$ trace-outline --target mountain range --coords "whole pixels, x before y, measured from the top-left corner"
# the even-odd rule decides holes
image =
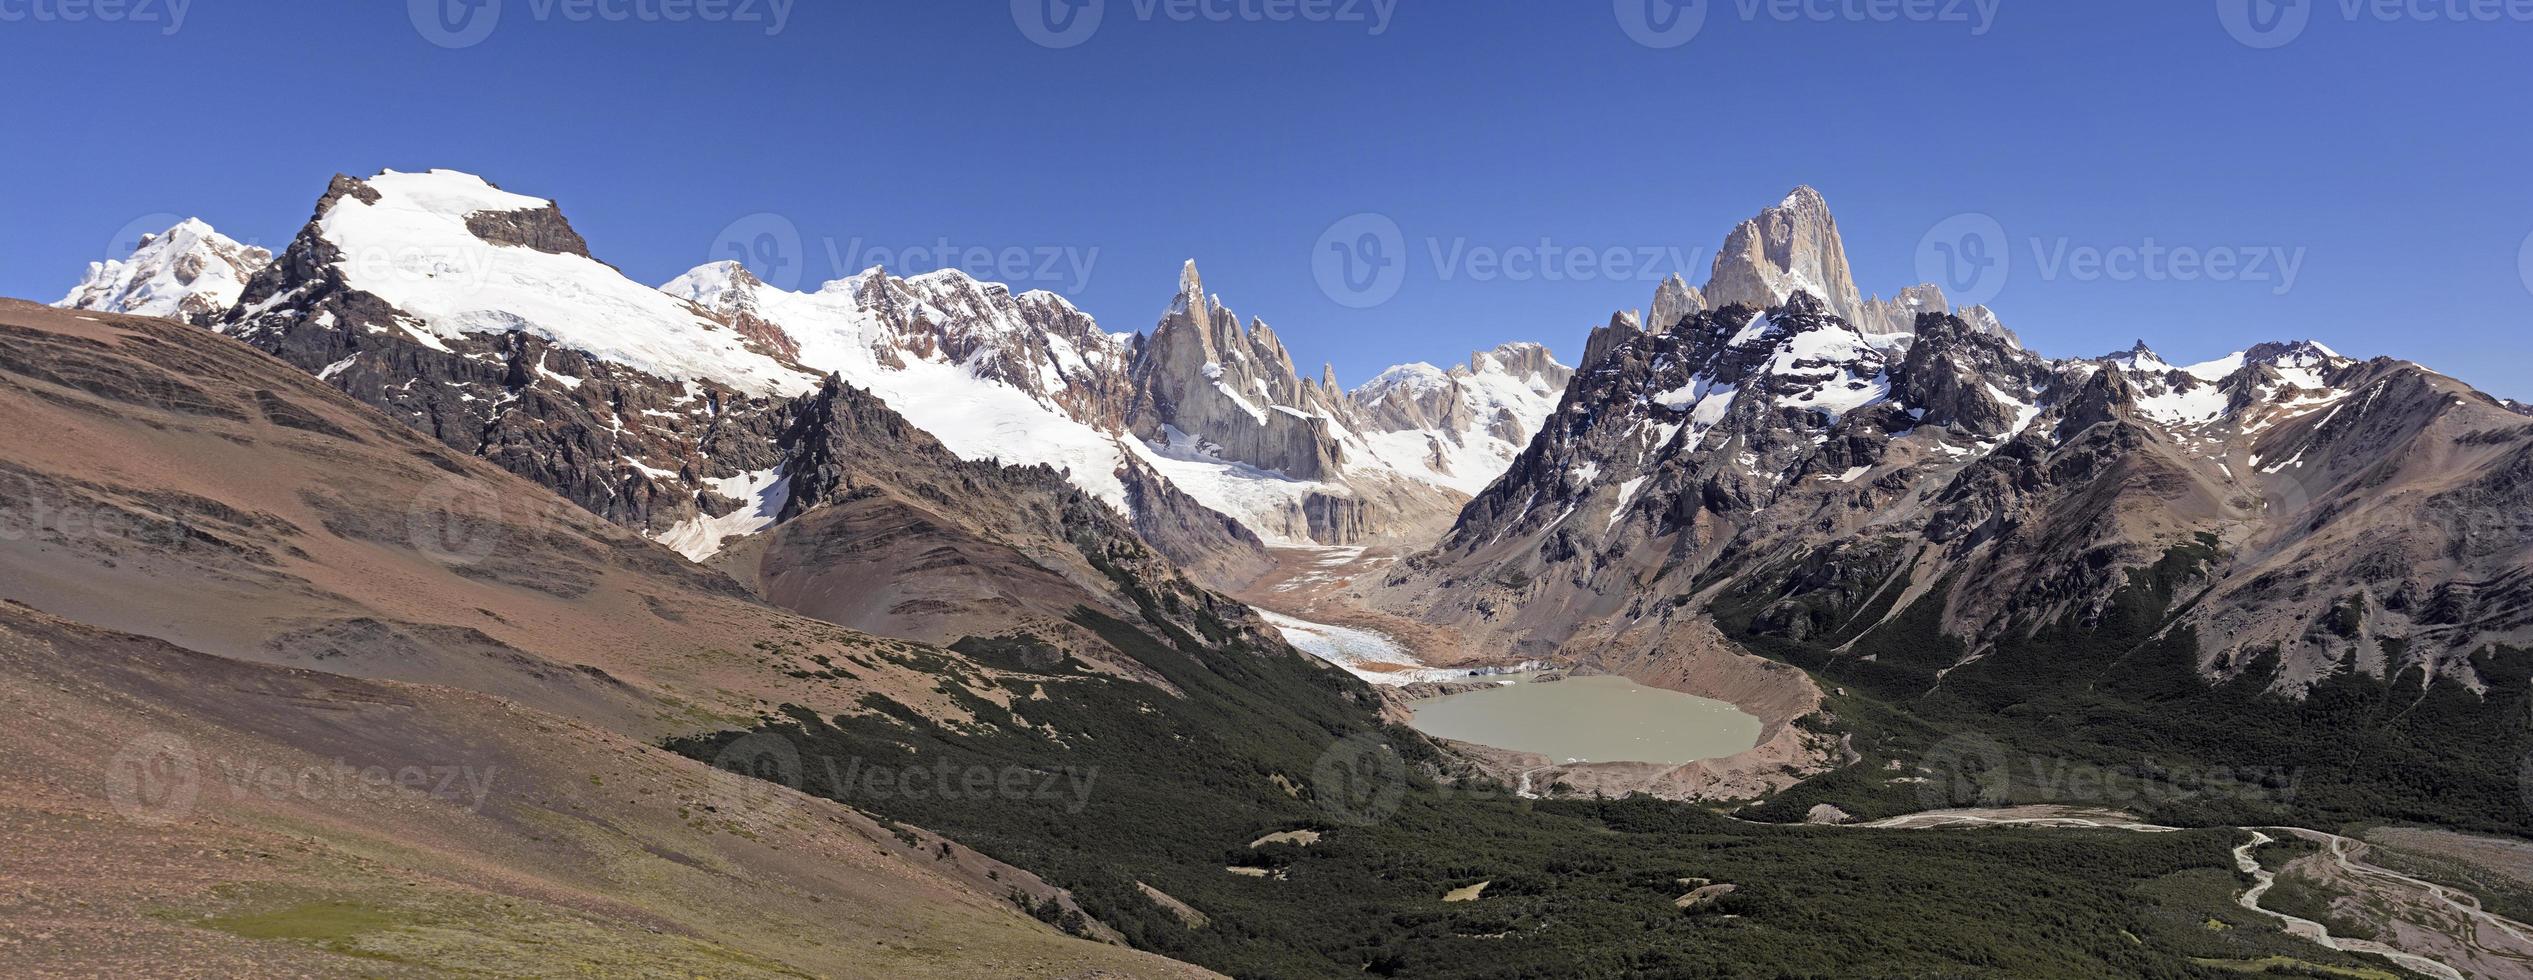
[[[1648,619],[1703,616],[1730,598],[1762,634],[1847,647],[1924,601],[1968,660],[2052,623],[2098,621],[2136,568],[2205,548],[2180,616],[2210,680],[2252,674],[2290,696],[2343,669],[2384,677],[2411,667],[2474,688],[2473,651],[2533,637],[2522,479],[2533,461],[2521,409],[2407,361],[2353,361],[2314,341],[2275,342],[2196,366],[2168,364],[2143,342],[2111,356],[2051,358],[2029,350],[1985,307],[1955,310],[1932,284],[1864,298],[1825,199],[1807,186],[1730,231],[1704,286],[1660,282],[1646,318],[1623,311],[1592,336],[1575,371],[1535,344],[1506,344],[1450,370],[1402,365],[1349,392],[1327,370],[1307,378],[1269,325],[1234,315],[1188,262],[1156,326],[1113,334],[1059,296],[979,282],[953,270],[901,277],[876,268],[803,294],[767,286],[735,262],[709,263],[652,289],[594,258],[557,206],[456,171],[334,179],[305,227],[278,258],[228,240],[197,220],[146,238],[130,259],[98,264],[59,306],[179,317],[250,343],[415,426],[451,450],[486,459],[700,562],[815,508],[801,499],[821,436],[799,430],[818,399],[874,400],[956,460],[1046,466],[1200,581],[1236,588],[1269,569],[1271,549],[1376,543],[1414,554],[1361,598],[1538,654]]]
[[[1884,299],[1859,290],[1827,201],[1806,186],[1728,232],[1707,282],[1660,281],[1646,310],[1612,314],[1570,368],[1528,342],[1388,369],[1357,389],[1307,374],[1265,321],[1238,317],[1187,262],[1149,330],[1113,333],[1065,299],[944,272],[867,271],[799,293],[716,261],[651,287],[603,262],[553,202],[438,169],[333,179],[279,255],[186,221],[89,272],[55,307],[0,305],[0,401],[28,422],[0,435],[0,463],[33,505],[33,533],[0,535],[0,649],[19,701],[108,730],[175,730],[229,762],[426,765],[436,753],[502,761],[516,777],[453,824],[226,794],[160,849],[207,882],[217,855],[301,847],[249,876],[269,895],[357,879],[364,910],[410,886],[436,918],[493,929],[484,902],[530,902],[541,932],[480,949],[619,947],[690,972],[1174,972],[1188,962],[1247,976],[1551,971],[1660,972],[1690,950],[1766,956],[1793,973],[1957,972],[1964,934],[2014,934],[1981,968],[2183,974],[2272,954],[2175,881],[2235,866],[2228,831],[2049,845],[1996,834],[1926,846],[1833,827],[1951,805],[2071,802],[2011,768],[1959,769],[1964,734],[2157,787],[2208,770],[2259,791],[2290,765],[2297,794],[2078,801],[2196,828],[2402,820],[2517,833],[2533,660],[2533,416],[2422,365],[2289,339],[2176,366],[2142,342],[2098,356],[2033,352],[1991,311],[1918,284]],[[1491,684],[1483,672],[1547,665],[1730,700],[1764,724],[1748,753],[1683,765],[1562,761],[1436,741],[1403,729],[1409,697]],[[1110,779],[1077,810],[866,794],[801,762],[816,754]],[[1329,648],[1339,634],[1380,637],[1430,666],[1386,680]],[[22,779],[35,809],[81,821],[121,803]],[[207,970],[322,969],[324,962],[219,945]],[[2013,883],[1995,902],[1922,902],[1924,861],[1969,889]],[[1720,881],[1734,867],[1741,898],[1672,904],[1671,885]],[[128,893],[73,917],[148,918],[150,900]],[[762,893],[804,898],[769,920],[732,904]],[[407,929],[373,955],[441,960]],[[1359,763],[1388,819],[1356,821]],[[253,903],[185,891],[215,923]],[[22,757],[115,753],[104,734]],[[129,948],[189,941],[161,915]],[[950,955],[925,943],[934,925],[980,939]],[[1485,904],[1409,912],[1474,884]],[[121,853],[82,836],[82,862]],[[416,840],[394,849],[364,819]]]
[[[717,445],[773,401],[805,393],[831,375],[877,395],[964,458],[1055,466],[1086,492],[1127,514],[1161,547],[1193,566],[1238,571],[1264,546],[1406,540],[1437,530],[1519,450],[1571,373],[1533,344],[1480,353],[1455,372],[1410,371],[1358,392],[1342,391],[1331,373],[1305,379],[1264,321],[1240,322],[1187,266],[1167,312],[1148,334],[1111,334],[1059,296],[979,282],[953,270],[901,278],[876,268],[803,294],[770,287],[733,262],[706,264],[656,289],[633,282],[594,257],[552,202],[504,192],[471,175],[439,171],[335,179],[292,244],[271,262],[191,221],[122,262],[98,266],[62,305],[91,310],[158,313],[183,304],[191,317],[308,368],[364,400],[417,422],[445,442],[556,486],[592,510],[705,558],[764,501],[784,465],[763,446]],[[178,298],[169,284],[198,281],[184,270],[206,265],[252,276],[201,276],[202,292]],[[1174,493],[1139,490],[1157,480]]]

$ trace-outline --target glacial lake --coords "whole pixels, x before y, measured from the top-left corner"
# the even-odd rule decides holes
[[[1527,679],[1492,688],[1413,703],[1413,727],[1430,735],[1498,748],[1536,753],[1556,761],[1682,763],[1733,755],[1755,746],[1762,724],[1728,703],[1645,686],[1618,676],[1592,676],[1545,682]]]

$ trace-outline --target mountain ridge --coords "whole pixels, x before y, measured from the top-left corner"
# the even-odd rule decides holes
[[[1303,379],[1263,321],[1242,326],[1203,291],[1190,261],[1175,308],[1151,334],[1112,334],[1053,292],[1020,293],[949,270],[901,278],[876,268],[799,294],[768,287],[734,263],[707,263],[653,290],[598,262],[557,206],[452,170],[335,178],[291,246],[234,291],[187,294],[198,319],[272,351],[465,449],[504,459],[609,519],[692,545],[698,559],[718,547],[708,531],[746,503],[720,487],[765,483],[766,451],[737,446],[753,423],[720,407],[804,393],[835,372],[879,393],[967,458],[1050,464],[1146,528],[1189,564],[1238,574],[1261,560],[1205,553],[1165,529],[1211,525],[1190,508],[1226,513],[1273,544],[1341,544],[1439,526],[1535,420],[1504,415],[1537,410],[1561,374],[1533,369],[1535,398],[1486,400],[1487,418],[1450,416],[1468,429],[1432,433],[1368,419],[1332,378]],[[81,289],[61,305],[102,310],[117,301],[112,290]],[[1205,374],[1222,370],[1221,356],[1243,371],[1238,392]],[[1129,482],[1172,484],[1169,493],[1130,491]]]

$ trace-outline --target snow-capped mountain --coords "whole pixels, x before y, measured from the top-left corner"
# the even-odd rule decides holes
[[[1264,322],[1240,323],[1187,265],[1169,309],[1151,334],[1111,333],[1059,296],[977,281],[954,270],[902,278],[876,268],[806,293],[771,288],[734,263],[709,263],[652,289],[596,259],[553,201],[505,191],[474,175],[442,170],[334,179],[306,226],[278,260],[187,222],[125,262],[102,264],[71,303],[169,305],[291,361],[447,442],[544,482],[592,510],[655,535],[699,559],[771,524],[786,491],[777,407],[833,378],[871,392],[964,459],[1050,467],[1133,523],[1175,560],[1232,577],[1263,562],[1262,546],[1431,539],[1470,494],[1491,480],[1543,416],[1566,374],[1539,348],[1507,347],[1451,374],[1457,406],[1435,405],[1430,431],[1397,414],[1367,413],[1332,377],[1305,380]],[[195,256],[234,254],[236,276],[209,275]]]
[[[1905,334],[1863,327],[1802,286],[1765,306],[1726,302],[1674,281],[1659,288],[1653,307],[1673,322],[1648,330],[1624,312],[1596,334],[1556,413],[1501,479],[1472,500],[1447,538],[1372,590],[1374,601],[1531,650],[1660,633],[1681,615],[1717,615],[1750,634],[1847,648],[1916,607],[1973,661],[1999,643],[2064,623],[2092,624],[2120,609],[2141,570],[2199,562],[2181,575],[2196,601],[2174,614],[2198,644],[2201,671],[2299,690],[2338,670],[2385,675],[2407,666],[2470,686],[2483,683],[2469,659],[2484,643],[2533,639],[2533,510],[2520,490],[2533,475],[2533,425],[2499,401],[2406,361],[2355,361],[2312,341],[2265,344],[2203,364],[2173,365],[2142,344],[2113,356],[2054,360],[2024,349],[1993,322],[1938,311],[1933,293]],[[1836,278],[1844,259],[1805,252],[1835,244],[1834,232],[1794,234],[1788,275]],[[1798,208],[1792,224],[1829,230],[1825,209]]]
[[[273,260],[268,250],[235,242],[198,219],[187,219],[164,231],[143,236],[130,257],[91,263],[82,281],[57,303],[56,307],[172,318],[208,326],[236,303],[248,280]]]
[[[769,343],[795,351],[799,360],[869,389],[964,457],[1055,466],[1102,500],[1125,507],[1124,470],[1147,468],[1209,510],[1232,516],[1271,544],[1345,543],[1439,528],[1467,494],[1494,476],[1511,453],[1480,445],[1476,457],[1433,456],[1422,433],[1404,455],[1392,431],[1367,424],[1332,379],[1302,379],[1272,329],[1260,320],[1245,325],[1203,286],[1191,261],[1166,312],[1149,335],[1111,334],[1059,296],[1039,291],[1020,295],[950,270],[900,279],[876,269],[804,294],[769,287],[728,262],[701,267],[665,285],[664,291],[734,323],[760,325]],[[1523,431],[1544,413],[1545,394],[1491,407],[1511,413],[1505,431]],[[1433,437],[1455,448],[1471,442],[1468,432],[1437,430]],[[1540,376],[1542,388],[1562,379]]]
[[[1823,196],[1810,186],[1799,186],[1782,201],[1734,228],[1715,256],[1709,281],[1703,288],[1693,287],[1676,275],[1659,286],[1645,327],[1657,331],[1669,330],[1684,316],[1732,304],[1761,311],[1782,304],[1798,292],[1809,294],[1858,331],[1889,344],[1906,344],[1920,315],[1956,313],[1976,330],[2014,339],[1989,309],[1975,306],[1956,311],[1936,284],[1907,286],[1889,300],[1863,297],[1854,280],[1837,224]]]
[[[1423,469],[1446,478],[1449,487],[1473,495],[1485,489],[1530,442],[1552,411],[1575,372],[1554,360],[1544,345],[1516,343],[1472,354],[1467,363],[1446,371],[1422,362],[1391,368],[1348,395],[1377,454],[1393,460],[1418,460]]]

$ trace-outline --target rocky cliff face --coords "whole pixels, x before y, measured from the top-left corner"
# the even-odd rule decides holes
[[[273,260],[269,250],[237,243],[197,219],[187,219],[165,231],[143,236],[130,257],[91,263],[80,284],[54,305],[63,308],[163,317],[208,327],[238,301],[247,281]]]
[[[1685,316],[1732,304],[1763,310],[1788,301],[1797,292],[1810,294],[1833,314],[1868,336],[1893,338],[1903,345],[1925,314],[1957,314],[1975,330],[2012,340],[2013,336],[1985,306],[1955,310],[1938,285],[1922,284],[1906,287],[1889,300],[1863,296],[1856,285],[1835,220],[1822,194],[1805,185],[1730,232],[1714,260],[1710,281],[1700,290],[1674,275],[1658,287],[1645,328],[1659,332],[1671,329]]]
[[[1540,653],[1592,632],[1712,615],[1749,634],[1845,650],[1881,630],[1932,628],[1959,641],[1963,663],[2006,640],[2129,614],[2142,579],[2176,598],[2172,628],[2194,637],[2207,677],[2250,678],[2292,695],[2335,673],[2416,671],[2469,686],[2481,683],[2470,657],[2485,647],[2533,640],[2533,507],[2520,492],[2533,426],[2498,402],[2411,363],[2349,360],[2314,342],[2267,344],[2202,365],[2170,365],[2143,345],[2111,357],[2053,361],[2023,349],[1983,311],[1936,312],[1934,295],[1902,296],[1919,314],[1905,335],[1862,328],[1804,289],[1764,308],[1733,303],[1700,311],[1676,281],[1657,291],[1655,307],[1675,322],[1646,329],[1624,314],[1595,334],[1575,379],[1543,430],[1496,484],[1475,496],[1443,543],[1368,591],[1373,601]],[[1830,223],[1795,207],[1782,220],[1807,228],[1769,241],[1828,242]],[[1843,268],[1818,256],[1780,262],[1784,269]]]
[[[605,269],[576,248],[579,237],[549,204],[499,212],[429,210],[437,194],[497,192],[471,179],[387,180],[387,189],[350,177],[337,177],[285,254],[253,278],[219,327],[418,428],[458,452],[480,456],[548,486],[596,514],[644,532],[663,533],[737,505],[714,491],[719,482],[773,467],[771,399],[709,377],[672,378],[568,344],[570,329],[473,330],[398,306],[381,293],[420,288],[474,294],[501,250],[518,248],[471,237],[475,228],[556,248],[582,272]],[[410,244],[393,236],[347,233],[332,223],[344,207],[415,212],[446,219],[463,232],[445,232],[442,241]],[[721,332],[733,346],[747,347],[747,340],[689,310],[696,333]],[[442,299],[425,291],[423,306]]]
[[[68,302],[93,308],[162,306],[238,336],[417,426],[445,444],[546,483],[592,511],[670,542],[697,559],[772,525],[785,475],[776,446],[782,404],[833,374],[871,393],[965,460],[1047,466],[1108,506],[1167,555],[1225,583],[1265,568],[1264,546],[1426,540],[1510,458],[1565,377],[1540,348],[1505,347],[1454,373],[1464,401],[1435,415],[1447,429],[1409,429],[1399,418],[1369,419],[1329,371],[1305,380],[1271,328],[1241,322],[1204,290],[1191,262],[1172,307],[1151,335],[1111,334],[1058,295],[1013,292],[951,271],[904,277],[876,268],[803,294],[768,287],[735,263],[710,263],[652,290],[599,261],[554,202],[505,191],[469,174],[439,171],[335,178],[292,245],[273,261],[187,222],[127,261],[100,268]]]
[[[1257,320],[1244,327],[1237,316],[1205,291],[1194,261],[1183,269],[1177,298],[1151,334],[1138,345],[1133,374],[1137,398],[1131,422],[1134,433],[1155,444],[1196,442],[1212,454],[1305,481],[1325,481],[1339,476],[1346,467],[1346,452],[1337,435],[1338,393],[1322,390],[1317,382],[1300,378],[1287,351],[1266,323]]]
[[[947,645],[970,636],[1025,635],[1095,663],[1133,663],[1071,618],[1084,605],[1188,635],[1235,634],[1240,641],[1267,645],[1265,625],[1244,607],[1202,587],[1147,540],[1194,544],[1201,553],[1232,557],[1257,550],[1256,539],[1235,523],[1211,514],[1212,522],[1140,530],[1050,468],[1007,466],[961,458],[871,394],[832,376],[818,388],[778,407],[781,498],[768,506],[772,530],[734,545],[722,564],[781,606],[872,632]],[[1180,502],[1139,500],[1138,511],[1157,519],[1205,512]],[[1134,479],[1140,495],[1172,492],[1146,473]]]
[[[1846,252],[1828,205],[1816,189],[1798,186],[1786,199],[1733,229],[1714,260],[1711,280],[1702,292],[1707,302],[1716,307],[1736,304],[1762,310],[1783,302],[1798,291],[1808,293],[1849,322],[1861,322],[1863,302],[1848,264]],[[1668,328],[1657,316],[1656,329]]]

